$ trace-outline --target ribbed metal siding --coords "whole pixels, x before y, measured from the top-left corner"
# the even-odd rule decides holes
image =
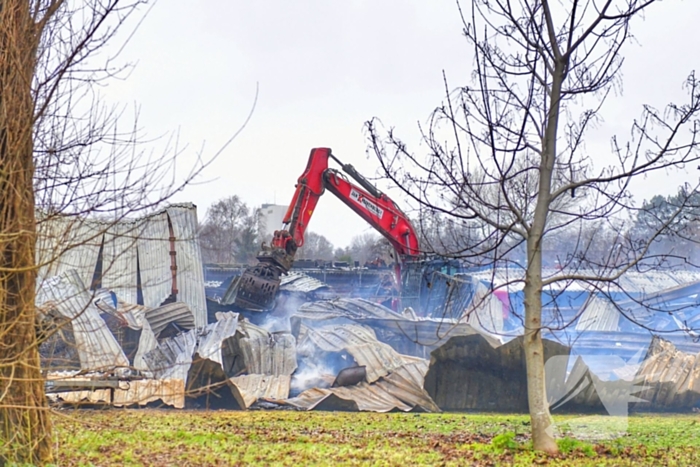
[[[40,289],[38,298],[41,303],[52,300],[56,303],[56,307],[61,314],[71,320],[75,341],[79,356],[82,370],[90,371],[107,371],[117,367],[128,368],[129,362],[120,346],[102,318],[99,311],[91,302],[91,296],[86,290],[80,278],[75,270],[70,270],[59,276],[55,276],[45,281]]]
[[[177,274],[178,300],[187,303],[190,307],[193,313],[197,327],[204,327],[207,323],[206,301],[202,262],[197,233],[198,226],[196,208],[192,203],[172,206],[167,208],[167,213],[170,217],[176,239],[175,244],[177,255]]]
[[[102,232],[107,228],[106,224],[98,221],[64,217],[59,217],[39,224],[36,253],[37,260],[39,264],[50,262],[40,268],[38,276],[37,287],[48,277],[59,275],[71,269],[76,270],[82,282],[87,285],[91,284],[102,240]],[[57,259],[54,255],[60,255]]]
[[[170,267],[169,242],[169,232],[166,212],[161,212],[146,219],[142,234],[137,243],[138,255],[142,285],[144,305],[150,307],[158,307],[171,294],[172,278]]]
[[[140,223],[120,222],[111,226],[105,234],[105,241],[103,253],[102,276],[102,286],[112,291],[121,299],[129,303],[137,303],[136,285],[137,281],[136,269],[136,242],[141,232]]]

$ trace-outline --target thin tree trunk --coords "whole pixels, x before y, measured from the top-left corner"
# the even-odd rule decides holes
[[[530,238],[528,240],[528,254],[529,260],[524,289],[525,320],[524,339],[523,343],[525,356],[527,374],[528,402],[530,415],[533,445],[533,449],[555,454],[558,449],[551,430],[552,422],[546,392],[546,383],[544,369],[544,354],[541,331],[542,300],[541,295],[542,291],[541,262],[542,257],[541,238]]]
[[[37,35],[29,12],[30,4],[25,0],[0,0],[0,463],[44,464],[52,460],[49,417],[40,367],[36,329],[35,292],[35,243],[36,229],[34,211],[33,176],[34,172],[32,135],[34,114],[31,93],[32,76],[34,72]]]

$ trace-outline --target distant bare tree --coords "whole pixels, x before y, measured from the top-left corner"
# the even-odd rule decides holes
[[[359,261],[360,265],[363,265],[369,261],[373,261],[380,258],[386,261],[393,250],[389,242],[383,237],[374,233],[366,233],[353,237],[347,251],[354,261]]]
[[[304,245],[296,251],[296,257],[299,258],[329,261],[333,259],[334,255],[334,246],[325,236],[312,232],[306,232],[304,236]]]
[[[215,263],[249,263],[254,262],[262,241],[262,217],[259,209],[251,209],[238,196],[234,195],[220,200],[212,205],[207,211],[205,220],[200,229],[200,240],[204,261]]]
[[[534,449],[557,453],[545,387],[542,334],[542,290],[556,283],[585,282],[595,289],[602,289],[636,266],[659,267],[665,259],[649,255],[649,245],[683,213],[697,187],[693,185],[667,215],[643,239],[631,240],[627,220],[633,207],[629,186],[634,177],[650,176],[697,161],[700,102],[700,85],[692,73],[685,84],[689,100],[681,104],[672,104],[662,111],[644,105],[640,118],[633,122],[628,142],[613,139],[610,154],[593,161],[583,144],[590,126],[601,120],[599,115],[612,90],[621,84],[622,47],[629,38],[632,20],[658,1],[652,0],[571,0],[558,3],[545,0],[472,0],[466,16],[458,2],[464,34],[474,53],[473,82],[451,91],[445,77],[446,100],[432,115],[427,126],[420,131],[428,150],[425,157],[414,155],[392,130],[384,132],[376,119],[367,124],[372,149],[378,157],[386,175],[427,212],[451,220],[470,232],[452,254],[475,261],[489,256],[491,265],[506,266],[523,251],[524,282],[524,346],[527,370],[529,406]],[[562,256],[561,269],[549,276],[543,276],[543,256],[558,232],[569,228],[580,233],[571,253]],[[589,254],[603,241],[605,254]],[[589,234],[604,231],[605,236]]]

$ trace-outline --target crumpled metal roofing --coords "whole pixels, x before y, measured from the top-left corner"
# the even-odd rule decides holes
[[[131,380],[109,381],[116,386],[112,389],[107,388],[97,389],[47,391],[47,397],[54,402],[61,401],[73,404],[85,403],[92,404],[110,404],[118,407],[138,405],[143,406],[151,402],[161,401],[165,404],[178,408],[184,408],[185,392],[184,381],[177,379],[156,380],[152,379],[143,379],[139,380]],[[80,376],[53,374],[48,374],[49,383],[57,381],[79,387],[84,384],[87,389],[93,383],[101,383],[94,378],[98,375],[88,376]]]
[[[646,356],[640,366],[636,376],[639,386],[642,390],[637,394],[639,398],[645,401],[638,404],[642,406],[651,406],[655,408],[676,409],[686,409],[697,406],[700,401],[700,353],[691,354],[680,351],[670,342],[655,336],[650,345]]]
[[[150,379],[145,379],[141,380],[133,380],[125,382],[119,388],[114,390],[112,405],[119,407],[137,405],[143,406],[149,403],[160,401],[164,404],[172,406],[175,408],[184,408],[185,402],[185,389],[184,380],[178,379],[162,379],[158,380]]]
[[[332,388],[313,388],[305,391],[295,398],[287,399],[284,403],[308,410],[320,409],[327,410],[352,410],[382,412],[397,410],[406,412],[417,409],[428,412],[439,412],[440,410],[428,395],[422,388],[422,380],[427,370],[427,362],[414,362],[395,369],[390,375],[386,376],[371,384],[363,382],[358,385]]]
[[[202,381],[201,371],[220,379],[226,379],[241,407],[249,407],[251,398],[279,396],[283,398],[288,396],[290,376],[297,367],[295,340],[289,333],[269,333],[263,329],[246,321],[239,321],[239,315],[235,313],[217,313],[218,321],[200,330],[193,330],[161,341],[156,348],[144,356],[147,365],[157,378],[179,378],[186,382],[188,390],[197,391],[188,380],[192,372]],[[243,376],[250,378],[237,379]],[[196,354],[199,358],[193,359]]]
[[[280,375],[290,375],[297,369],[296,350],[296,340],[292,335],[286,332],[278,332],[270,333],[264,329],[245,321],[240,323],[239,330],[240,334],[229,342],[231,354],[241,356],[246,374]]]
[[[177,299],[188,304],[195,318],[195,324],[199,327],[206,325],[206,303],[201,255],[197,235],[197,220],[196,207],[190,203],[172,205],[154,214],[137,219],[110,220],[106,219],[90,219],[67,216],[56,216],[39,222],[37,245],[37,260],[41,265],[37,281],[38,287],[50,277],[74,268],[84,284],[91,284],[96,267],[99,252],[104,240],[103,256],[102,286],[115,292],[121,300],[131,303],[137,303],[137,263],[141,278],[141,288],[145,306],[152,308],[159,307],[172,292],[169,218],[172,224],[175,241],[178,289]],[[59,252],[58,258],[52,259]]]
[[[281,277],[280,287],[280,291],[309,293],[320,289],[324,289],[329,287],[328,285],[321,281],[305,274],[293,271]]]
[[[324,326],[319,328],[308,328],[304,338],[309,340],[320,349],[326,352],[337,352],[345,350],[354,358],[358,365],[366,367],[368,382],[373,382],[401,367],[409,363],[424,362],[424,359],[400,354],[389,345],[378,340],[374,331],[369,327],[353,324]]]
[[[208,325],[200,332],[198,344],[196,348],[196,352],[201,358],[208,359],[219,364],[223,370],[224,365],[223,348],[225,340],[234,336],[238,328],[238,315],[233,313],[223,314],[222,318],[214,323]]]
[[[166,211],[171,220],[175,236],[175,247],[177,254],[177,272],[178,300],[187,303],[194,314],[197,327],[204,327],[207,323],[207,313],[204,280],[203,265],[198,237],[198,228],[196,208],[194,204],[189,203],[169,206]]]
[[[373,328],[379,340],[393,346],[408,347],[425,347],[418,355],[425,356],[433,349],[441,345],[453,336],[480,333],[497,343],[501,341],[500,337],[484,331],[480,325],[476,328],[467,322],[472,319],[479,325],[482,316],[488,316],[494,310],[500,314],[500,321],[496,316],[497,328],[502,328],[502,316],[499,301],[494,307],[490,301],[476,302],[480,305],[490,307],[486,313],[479,314],[479,310],[468,315],[466,322],[461,321],[442,319],[418,318],[410,314],[399,314],[383,306],[364,299],[351,298],[311,302],[302,305],[292,317],[292,322],[300,321],[310,327],[317,327],[319,322],[326,321],[337,323],[352,323],[365,325]],[[396,339],[401,339],[408,342],[399,343]],[[417,354],[403,350],[413,355]],[[409,346],[403,344],[415,344]]]
[[[137,242],[139,267],[141,278],[143,299],[145,304],[152,307],[158,306],[169,297],[172,291],[172,279],[170,249],[168,219],[167,212],[161,211],[149,217],[142,227],[142,233]]]
[[[37,263],[40,267],[37,279],[37,290],[41,288],[43,281],[50,277],[63,274],[69,270],[75,270],[83,283],[91,284],[103,237],[103,225],[87,219],[65,216],[53,216],[49,218],[43,218],[39,213],[37,221],[37,232],[36,251]]]
[[[378,319],[407,319],[402,315],[388,308],[376,303],[360,298],[338,298],[338,299],[309,302],[302,305],[294,315],[304,319],[319,320],[323,320],[335,318],[348,318],[354,320],[373,318]]]
[[[90,371],[110,371],[116,369],[126,370],[129,366],[129,361],[120,346],[102,318],[99,311],[92,302],[92,297],[86,290],[76,270],[67,270],[60,275],[52,277],[44,281],[38,295],[38,303],[52,302],[57,311],[70,320],[82,370]]]
[[[614,289],[623,290],[629,293],[635,293],[648,294],[691,282],[700,281],[700,271],[654,271],[640,272],[628,271],[616,282],[620,286],[611,287]],[[494,289],[505,287],[511,292],[516,292],[523,289],[524,268],[495,268],[467,274],[488,284],[493,284]],[[549,290],[590,291],[591,287],[588,283],[580,281],[557,282],[546,288]],[[542,274],[543,280],[567,272],[555,269],[543,269]],[[587,275],[593,277],[599,276],[599,272],[592,270],[578,269],[574,271],[577,275]]]
[[[247,409],[259,399],[272,400],[276,401],[285,399],[289,396],[291,375],[273,375],[251,374],[229,378],[229,382],[236,388],[231,388],[233,392],[234,396],[241,407]]]
[[[197,330],[192,330],[173,337],[160,341],[154,349],[144,355],[143,358],[148,367],[158,379],[180,379],[186,382],[188,372],[192,363],[192,359],[197,343]]]
[[[168,324],[173,323],[184,329],[194,329],[196,325],[194,316],[188,305],[182,302],[174,302],[155,308],[149,309],[144,312],[144,317],[148,322],[153,332],[157,336],[163,331]]]
[[[618,330],[620,314],[614,303],[605,297],[598,297],[594,296],[589,298],[589,300],[584,304],[583,311],[575,326],[576,331],[614,331]]]
[[[78,404],[82,403],[93,404],[110,404],[112,399],[110,389],[98,389],[96,390],[91,390],[73,391],[50,393],[46,394],[48,399],[53,402],[61,401],[72,404]]]

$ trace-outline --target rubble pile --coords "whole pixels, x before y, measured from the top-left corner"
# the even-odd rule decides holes
[[[216,312],[214,322],[200,328],[195,327],[193,317],[186,304],[175,302],[155,308],[123,303],[107,290],[88,292],[75,271],[68,271],[47,281],[40,294],[46,331],[52,335],[42,345],[43,366],[49,368],[47,390],[54,401],[122,406],[157,403],[177,407],[220,407],[247,409],[259,404],[308,410],[318,409],[387,411],[396,410],[440,411],[423,387],[429,361],[422,356],[452,335],[473,334],[475,330],[465,323],[440,324],[429,320],[422,322],[366,300],[344,299],[306,303],[285,322],[290,324],[286,330],[270,331],[278,322],[262,328],[235,312]],[[427,346],[414,341],[413,355],[399,352],[396,347],[405,347],[405,340],[416,336],[425,339]],[[295,292],[308,293],[307,286]],[[65,350],[59,355],[54,351],[58,348]]]
[[[521,335],[508,334],[498,300],[489,298],[478,284],[468,289],[469,281],[454,282],[466,291],[460,299],[465,313],[449,318],[429,316],[419,317],[409,307],[400,313],[363,298],[334,298],[324,283],[295,273],[285,280],[276,310],[268,314],[227,311],[226,300],[219,300],[209,314],[209,323],[199,327],[188,303],[173,301],[152,307],[123,302],[109,289],[88,290],[75,270],[68,270],[46,280],[37,294],[43,319],[41,355],[47,374],[47,394],[56,403],[126,406],[145,405],[242,409],[270,408],[302,410],[395,411],[487,410],[527,411],[526,369]],[[587,334],[571,346],[554,340],[552,334],[544,342],[544,360],[560,362],[547,368],[547,390],[554,410],[606,410],[609,414],[631,401],[639,409],[687,410],[700,404],[700,357],[692,343],[679,344],[656,337],[643,341],[638,334],[625,334],[606,325],[603,329],[592,329],[593,312],[588,312],[582,325]],[[590,300],[587,305],[599,317],[606,311]],[[602,355],[591,356],[592,349]]]

